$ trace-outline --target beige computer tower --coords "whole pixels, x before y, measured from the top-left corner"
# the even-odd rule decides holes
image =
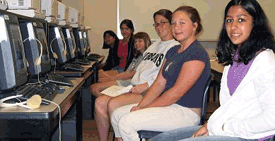
[[[68,25],[70,24],[68,18],[69,18],[68,15],[69,11],[68,13],[68,7],[64,4],[58,1],[57,3],[58,7],[58,11],[57,18],[59,22],[59,25]]]
[[[39,0],[7,0],[8,6],[7,12],[8,11],[16,14],[23,15],[29,17],[33,17],[38,18],[45,19],[45,13],[44,15],[41,11],[41,1]]]
[[[7,5],[8,5],[6,1],[4,0],[0,0],[0,9],[2,10],[6,10],[7,9]]]
[[[8,9],[13,10],[19,10],[34,9],[40,11],[41,11],[41,1],[39,0],[6,0],[8,3]]]
[[[69,16],[68,14],[69,18],[69,22],[70,22],[72,27],[79,27],[79,19],[80,15],[79,11],[74,8],[69,6],[68,9]]]
[[[58,23],[57,17],[58,15],[58,5],[57,0],[41,0],[41,10],[45,15],[46,16],[45,20],[46,20],[50,23]]]

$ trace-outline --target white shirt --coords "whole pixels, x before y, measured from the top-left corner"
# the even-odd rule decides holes
[[[220,100],[220,106],[210,117],[208,121],[207,127],[210,135],[231,136],[235,137],[239,137],[249,139],[257,139],[271,135],[275,135],[275,56],[272,50],[267,49],[256,56],[249,70],[246,75],[241,82],[232,96],[230,95],[229,90],[227,84],[227,79],[228,71],[230,66],[225,67],[221,81]]]
[[[147,82],[148,82],[149,87],[150,87],[156,78],[161,67],[167,51],[174,46],[179,44],[179,42],[178,42],[173,39],[171,40],[165,41],[161,41],[159,40],[154,43],[150,46],[148,48],[143,54],[143,59],[139,65],[137,69],[135,74],[132,79],[131,82],[133,85],[143,84]]]

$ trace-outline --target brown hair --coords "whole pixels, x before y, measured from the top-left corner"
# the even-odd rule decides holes
[[[134,39],[143,39],[145,44],[145,51],[151,44],[151,40],[149,36],[146,32],[139,32],[135,34],[134,35]],[[140,52],[135,49],[134,54],[135,54],[135,58],[136,58],[142,53]]]
[[[145,32],[139,32],[135,34],[134,35],[134,39],[143,39],[145,43],[145,50],[151,45],[151,41],[149,35]]]
[[[166,9],[161,9],[157,11],[156,11],[153,16],[153,17],[155,21],[155,17],[158,15],[160,15],[166,18],[169,22],[170,24],[171,22],[172,16],[172,12],[170,10]]]
[[[201,22],[201,19],[199,14],[197,10],[194,8],[190,6],[181,6],[177,8],[173,13],[173,14],[178,11],[186,12],[189,16],[189,17],[193,23],[197,23],[198,25],[197,30],[196,28],[196,33],[194,34],[198,35],[203,29]]]

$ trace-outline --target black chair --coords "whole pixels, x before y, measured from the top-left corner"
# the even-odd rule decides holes
[[[199,125],[203,125],[203,124],[206,119],[207,103],[208,99],[209,91],[208,91],[210,83],[212,80],[212,76],[210,75],[208,79],[204,89],[204,93],[202,103],[201,114],[201,118],[199,124]],[[140,140],[141,141],[142,141],[143,137],[145,139],[149,139],[163,132],[157,131],[141,130],[138,131],[138,132]]]
[[[212,80],[210,83],[210,86],[209,87],[213,88],[213,101],[217,103],[219,103],[219,98],[218,100],[219,96],[220,86],[222,74],[218,72],[214,71],[211,70]],[[209,102],[209,99],[208,100]]]

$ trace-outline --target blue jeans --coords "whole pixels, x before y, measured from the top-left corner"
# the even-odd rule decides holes
[[[114,66],[116,67],[112,68],[112,70],[116,70],[118,73],[122,73],[124,70],[124,68],[122,68],[118,65],[119,66]]]
[[[152,141],[188,141],[257,141],[257,139],[244,139],[236,137],[220,136],[203,136],[194,138],[190,138],[193,134],[193,133],[197,131],[201,126],[193,126],[191,127],[181,128],[165,132],[158,135],[150,139]]]

